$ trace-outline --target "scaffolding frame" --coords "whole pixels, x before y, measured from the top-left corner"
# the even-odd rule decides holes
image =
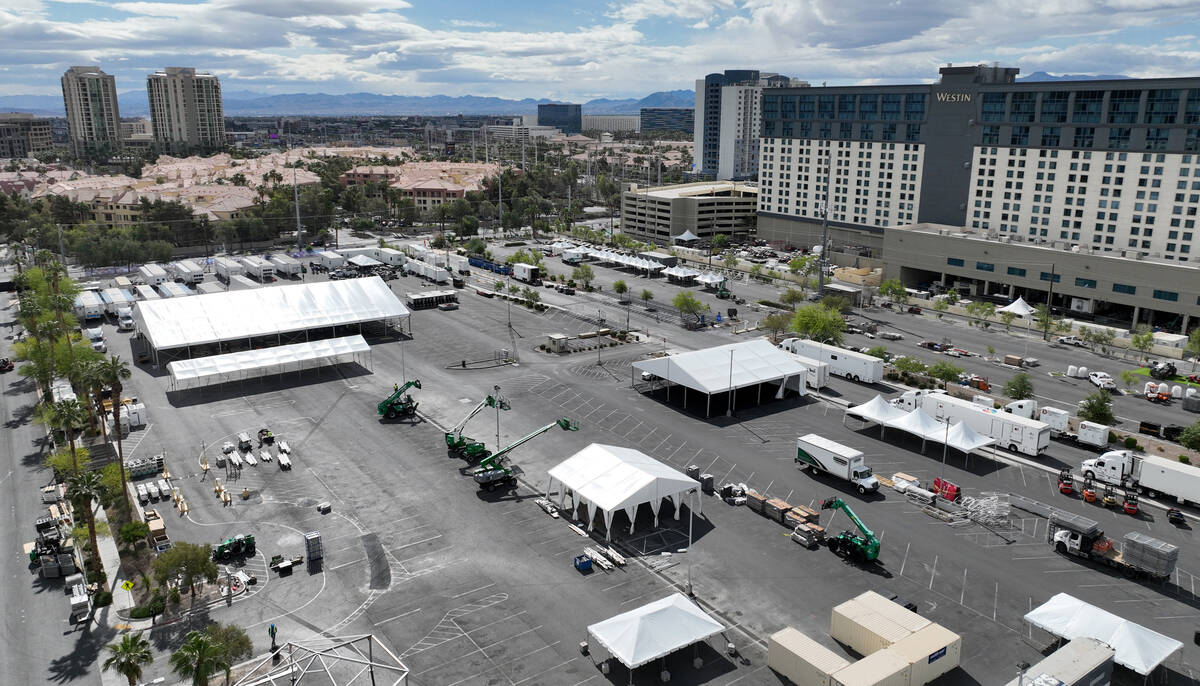
[[[359,684],[407,686],[408,669],[396,655],[371,634],[362,634],[336,637],[318,636],[305,640],[288,642],[263,658],[248,672],[235,682],[235,686],[292,686],[304,683],[305,677],[310,677],[309,682],[328,686],[352,686]],[[389,679],[394,675],[395,681],[376,680],[382,678]]]

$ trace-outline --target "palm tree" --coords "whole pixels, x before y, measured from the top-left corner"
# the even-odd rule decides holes
[[[149,642],[143,638],[143,631],[135,634],[127,634],[122,637],[120,642],[107,645],[110,655],[103,665],[104,672],[110,669],[128,678],[130,686],[134,686],[142,678],[143,672],[142,667],[154,661]]]
[[[96,563],[100,565],[93,501],[100,500],[104,494],[104,489],[100,475],[95,472],[85,472],[75,474],[67,480],[67,496],[78,507],[83,506],[85,509],[92,555]]]
[[[62,431],[68,443],[73,462],[74,471],[78,475],[79,467],[75,443],[77,437],[76,432],[86,426],[87,420],[85,409],[79,401],[74,399],[67,399],[45,406],[44,420],[53,427]]]
[[[87,406],[90,428],[94,431],[98,422],[103,437],[107,440],[107,429],[104,421],[98,421],[96,409],[102,407],[101,394],[106,385],[101,368],[102,360],[92,359],[78,361],[79,368],[74,380],[78,387],[88,399]]]
[[[210,678],[217,673],[223,671],[228,679],[232,665],[230,664],[223,646],[208,635],[199,631],[192,631],[187,634],[184,643],[169,657],[169,662],[174,672],[184,679],[191,679],[192,686],[207,686]]]
[[[113,404],[114,422],[114,431],[117,437],[118,461],[120,465],[122,489],[122,498],[127,508],[129,507],[128,490],[125,486],[127,479],[125,471],[122,441],[122,434],[120,426],[121,396],[123,389],[122,380],[131,378],[131,372],[127,363],[116,355],[111,355],[108,359],[99,363],[101,375],[107,385],[111,388]]]

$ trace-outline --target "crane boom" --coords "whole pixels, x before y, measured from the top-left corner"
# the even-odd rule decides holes
[[[858,551],[864,559],[869,561],[877,559],[880,547],[880,541],[866,525],[843,500],[837,497],[821,501],[821,509],[832,509],[844,511],[860,532],[861,536],[853,536],[847,532],[841,534],[838,538]]]
[[[499,464],[504,457],[513,450],[536,437],[558,426],[566,431],[578,431],[578,426],[573,423],[567,417],[563,417],[534,431],[482,460],[479,464],[477,471],[485,471]]]

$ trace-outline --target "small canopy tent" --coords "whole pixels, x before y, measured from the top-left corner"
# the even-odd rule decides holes
[[[686,282],[696,278],[701,274],[698,270],[676,266],[663,269],[662,274],[668,277],[671,282]]]
[[[781,397],[789,384],[802,395],[806,392],[804,382],[808,373],[807,367],[791,354],[762,339],[758,339],[663,357],[637,361],[631,366],[638,371],[647,372],[667,381],[668,385],[679,384],[708,396],[708,412],[711,408],[711,395],[718,393],[731,393],[737,389],[760,385],[766,383],[779,383],[776,397]]]
[[[714,286],[726,280],[725,277],[719,275],[711,272],[706,272],[695,278],[697,282],[705,286]]]
[[[699,510],[698,492],[700,483],[684,474],[634,449],[592,443],[550,470],[547,491],[548,499],[556,481],[564,488],[559,502],[565,501],[569,490],[572,503],[572,512],[577,506],[577,499],[588,507],[588,529],[592,530],[596,509],[602,512],[606,528],[606,535],[610,540],[613,513],[624,509],[630,521],[630,533],[632,533],[637,508],[644,503],[650,505],[656,526],[662,499],[670,499],[674,505],[677,519],[683,494],[693,492],[693,507]]]
[[[997,309],[998,313],[1010,312],[1020,317],[1029,317],[1035,312],[1035,308],[1031,307],[1023,298],[1018,297],[1018,299],[1006,306]]]
[[[347,262],[352,265],[359,268],[369,268],[379,266],[381,266],[383,263],[369,256],[360,254],[349,258]]]
[[[589,626],[588,635],[602,646],[615,658],[631,670],[720,633],[726,629],[722,623],[714,619],[681,594],[677,593]]]
[[[915,435],[922,439],[922,452],[924,452],[926,440],[932,439],[939,442],[943,440],[947,431],[946,425],[935,419],[919,408],[908,413],[903,417],[888,422],[887,427],[896,428]]]
[[[689,242],[699,240],[700,237],[696,235],[689,230],[685,230],[685,232],[673,238],[674,242]]]
[[[995,444],[996,440],[978,433],[964,422],[960,422],[951,426],[947,434],[943,437],[949,446],[965,453],[969,453],[986,446]]]
[[[1029,623],[1054,635],[1070,640],[1081,637],[1093,638],[1106,644],[1115,650],[1114,662],[1144,676],[1148,675],[1170,656],[1182,648],[1182,643],[1082,601],[1066,593],[1059,593],[1023,617]]]
[[[862,419],[869,422],[874,422],[880,426],[882,439],[885,428],[891,422],[899,421],[905,417],[907,413],[903,410],[889,403],[878,394],[871,400],[862,404],[848,408],[844,413],[843,424],[845,423],[845,416],[850,416]]]
[[[323,364],[335,364],[359,359],[368,355],[370,348],[361,335],[284,345],[170,362],[167,366],[170,373],[172,390],[246,379],[261,376],[301,370]]]

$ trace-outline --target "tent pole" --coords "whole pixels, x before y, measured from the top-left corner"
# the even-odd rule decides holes
[[[732,383],[734,352],[731,348],[730,353],[729,376],[729,403],[727,409],[727,416],[732,416],[734,404],[734,387]]]

